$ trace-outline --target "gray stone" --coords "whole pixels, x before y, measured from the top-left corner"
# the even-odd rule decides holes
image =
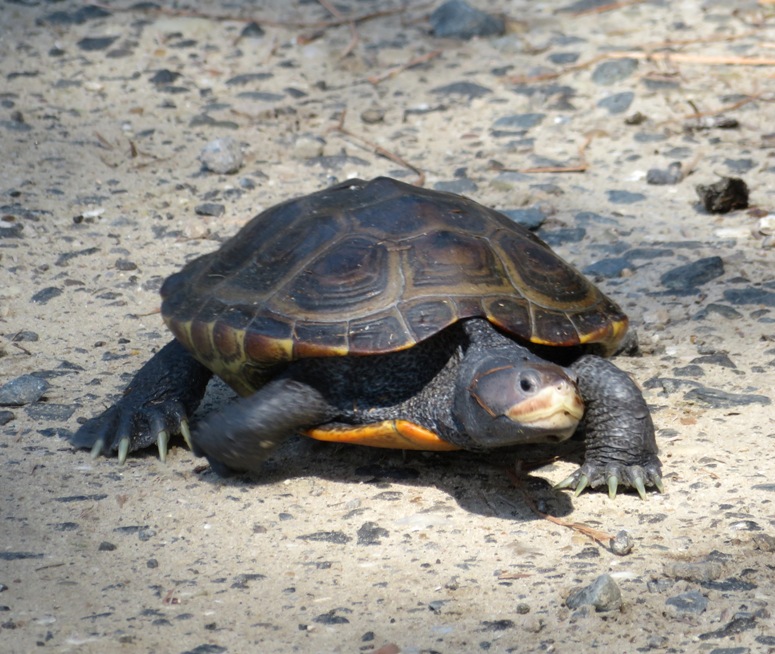
[[[757,394],[739,394],[731,393],[717,389],[706,387],[698,387],[689,391],[684,395],[684,399],[692,401],[697,401],[712,407],[722,409],[732,408],[754,404],[760,404],[764,406],[770,405],[771,401],[769,397]]]
[[[491,36],[505,34],[505,24],[501,18],[490,15],[471,6],[463,0],[448,0],[433,11],[430,17],[431,30],[434,36],[466,39],[470,39],[476,36]]]
[[[501,210],[500,212],[508,217],[515,222],[518,223],[531,230],[537,230],[545,221],[547,216],[539,208],[529,208],[525,209],[521,209]]]
[[[666,599],[665,604],[668,610],[675,618],[684,615],[700,615],[707,609],[708,601],[699,591],[689,591]]]
[[[723,294],[725,299],[735,305],[763,305],[771,307],[775,307],[775,293],[762,288],[752,287],[741,289],[726,289]]]
[[[243,156],[241,148],[238,142],[234,139],[230,137],[222,137],[209,142],[202,150],[200,154],[200,161],[207,170],[220,174],[232,174],[237,172],[243,164]]]
[[[497,129],[510,128],[524,129],[525,130],[535,126],[542,122],[546,115],[542,113],[527,113],[525,114],[519,114],[504,116],[496,120],[492,127]]]
[[[483,97],[493,92],[491,89],[471,82],[461,81],[432,89],[433,93],[441,95],[460,95],[468,97],[470,99]]]
[[[639,64],[638,60],[633,58],[624,58],[605,61],[599,64],[594,71],[591,78],[593,82],[602,85],[610,85],[628,78],[638,68]]]
[[[566,605],[572,609],[577,609],[584,605],[591,605],[599,612],[611,611],[619,609],[622,604],[621,592],[618,586],[609,574],[603,574],[596,579],[592,584],[571,594],[566,600]]]
[[[604,98],[597,103],[597,106],[608,110],[609,114],[618,114],[626,112],[630,107],[634,98],[634,92],[628,91],[610,95]]]
[[[33,375],[23,375],[4,384],[0,389],[0,406],[20,406],[36,402],[42,397],[50,386],[45,380]]]
[[[610,202],[614,204],[632,204],[642,201],[647,197],[643,194],[621,190],[611,190],[606,192],[607,195]]]
[[[724,265],[722,259],[717,256],[703,258],[685,265],[676,267],[662,275],[661,279],[661,283],[669,289],[679,291],[687,290],[704,284],[724,274]]]

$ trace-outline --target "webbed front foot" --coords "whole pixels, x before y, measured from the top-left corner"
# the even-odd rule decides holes
[[[125,463],[128,453],[156,444],[162,461],[166,460],[170,435],[181,434],[191,448],[191,441],[188,420],[200,403],[212,373],[198,362],[175,340],[163,348],[138,371],[121,399],[102,413],[86,421],[69,440],[76,448],[89,448],[93,459],[101,454],[118,456],[119,463]]]

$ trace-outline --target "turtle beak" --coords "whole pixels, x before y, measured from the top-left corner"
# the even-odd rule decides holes
[[[579,395],[574,381],[568,378],[559,378],[554,383],[538,388],[535,393],[526,396],[520,401],[514,404],[503,414],[514,422],[529,428],[553,434],[563,440],[569,438],[575,430],[584,413],[584,405]]]

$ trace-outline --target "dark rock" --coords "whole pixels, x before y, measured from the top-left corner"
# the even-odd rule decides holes
[[[718,255],[697,260],[691,263],[679,266],[663,274],[660,281],[663,285],[672,290],[680,291],[690,289],[706,283],[724,274],[724,265],[722,260]]]
[[[122,258],[115,261],[115,266],[118,270],[125,271],[130,271],[137,270],[137,264],[131,261]]]
[[[646,178],[646,183],[654,185],[670,185],[677,184],[684,179],[681,162],[671,162],[666,170],[653,168],[648,170]]]
[[[527,113],[525,114],[519,114],[504,116],[496,120],[493,125],[493,128],[498,129],[510,128],[526,130],[539,124],[544,120],[547,114],[539,113]]]
[[[239,589],[245,589],[249,588],[249,582],[258,580],[262,580],[266,578],[266,575],[259,573],[241,573],[236,576],[230,588]]]
[[[729,578],[725,580],[714,580],[700,583],[702,587],[711,590],[715,590],[724,592],[735,591],[748,591],[756,589],[757,585],[755,583],[749,582],[736,578]]]
[[[195,206],[195,211],[196,215],[219,217],[225,212],[225,205],[218,203],[203,203]]]
[[[78,41],[77,46],[82,50],[88,52],[106,50],[119,38],[116,36],[107,36],[105,37],[86,37]]]
[[[710,632],[703,633],[698,636],[699,640],[704,640],[724,638],[747,631],[756,627],[757,621],[756,617],[752,616],[746,617],[737,617],[728,623],[721,629]]]
[[[26,407],[25,411],[33,420],[60,421],[64,422],[69,419],[77,408],[73,405],[42,403],[36,403]]]
[[[500,212],[515,222],[522,225],[528,229],[535,230],[539,228],[545,221],[547,217],[540,209],[534,208],[528,208],[526,209],[521,209],[501,210]]]
[[[704,372],[702,368],[698,365],[689,365],[673,369],[675,370],[672,372],[677,376],[691,377],[696,378],[704,376]]]
[[[366,522],[358,529],[357,536],[357,545],[381,545],[381,538],[389,537],[389,532],[385,529],[373,522]]]
[[[313,622],[329,625],[340,624],[345,624],[350,623],[348,619],[338,613],[352,613],[351,609],[343,608],[337,608],[329,611],[314,618],[313,617]]]
[[[666,599],[665,604],[675,617],[686,615],[700,615],[707,609],[708,601],[699,591],[689,591]]]
[[[748,208],[749,192],[746,182],[740,178],[732,177],[724,177],[712,185],[696,185],[695,189],[704,208],[711,213],[727,213],[736,209]]]
[[[566,600],[566,605],[572,609],[577,609],[584,605],[589,605],[594,606],[595,610],[599,612],[618,610],[622,604],[622,599],[620,589],[609,574],[603,574],[596,579],[592,584],[571,594]]]
[[[567,65],[575,63],[580,57],[580,53],[576,52],[562,52],[560,53],[554,53],[550,54],[548,58],[550,62],[556,65]]]
[[[8,561],[32,559],[39,559],[43,558],[44,554],[40,553],[36,553],[19,551],[0,551],[0,560],[4,561]]]
[[[713,364],[732,369],[736,369],[736,365],[732,361],[726,353],[715,353],[696,357],[689,362],[693,364]]]
[[[622,190],[611,190],[606,192],[609,201],[614,204],[631,204],[643,201],[646,197],[644,194],[631,192]]]
[[[636,142],[641,143],[652,143],[661,142],[667,140],[668,136],[665,132],[638,132],[633,137]]]
[[[106,541],[102,541],[98,547],[98,551],[115,551],[118,547],[114,544]]]
[[[57,11],[46,15],[35,22],[38,24],[61,25],[80,25],[85,23],[90,20],[106,17],[112,14],[104,8],[92,5],[86,5],[74,11]]]
[[[593,263],[583,269],[584,274],[597,278],[602,279],[616,278],[621,277],[624,271],[633,271],[634,267],[628,258],[620,257],[611,257],[613,258],[603,259]]]
[[[0,410],[0,426],[7,424],[16,418],[13,412],[6,410]]]
[[[240,34],[241,38],[255,38],[263,36],[265,33],[262,27],[255,21],[251,21],[244,27]]]
[[[273,77],[273,73],[263,72],[261,73],[246,73],[234,76],[226,81],[226,86],[238,86],[245,85],[252,82],[269,79]]]
[[[775,292],[756,287],[751,287],[743,289],[726,289],[723,294],[725,299],[735,305],[762,305],[771,307],[775,307]]]
[[[261,91],[245,91],[237,94],[236,98],[258,101],[263,102],[276,103],[284,99],[285,95],[276,93]]]
[[[724,164],[729,168],[732,173],[740,175],[747,173],[757,165],[756,162],[749,158],[743,159],[725,159]]]
[[[461,81],[432,89],[430,92],[441,95],[459,95],[467,97],[469,99],[479,98],[492,93],[491,89],[471,82]]]
[[[511,629],[515,627],[515,623],[511,620],[505,619],[490,621],[484,621],[480,622],[482,631],[494,631],[492,632],[504,631]]]
[[[181,73],[176,72],[166,69],[160,69],[148,80],[153,84],[158,86],[163,85],[168,85],[173,83],[182,76]]]
[[[9,381],[0,387],[0,406],[20,406],[36,402],[43,396],[50,386],[45,380],[33,375],[23,375]]]
[[[492,16],[472,7],[463,0],[448,0],[433,11],[430,17],[431,31],[436,37],[447,37],[465,39],[470,39],[476,36],[493,36],[502,35],[505,31],[505,24],[501,18]]]
[[[320,542],[327,542],[335,544],[344,544],[351,541],[353,539],[340,531],[322,531],[296,537],[301,540]]]
[[[711,407],[719,409],[726,409],[755,404],[759,404],[766,406],[771,404],[771,400],[767,396],[755,394],[735,394],[720,390],[707,387],[699,387],[689,391],[684,395],[684,399],[703,403]]]
[[[592,81],[598,84],[608,86],[628,78],[639,66],[638,60],[633,58],[622,58],[604,61],[597,66],[593,72],[591,77]]]
[[[89,256],[97,253],[101,250],[97,247],[84,248],[85,249],[68,252],[62,254],[56,259],[55,265],[62,267],[67,266],[72,259],[83,256]]]
[[[617,93],[604,98],[597,103],[597,106],[608,110],[611,115],[623,113],[629,109],[634,98],[634,93],[629,91],[625,92]]]
[[[556,246],[568,243],[573,243],[582,241],[586,235],[586,229],[580,228],[566,228],[550,230],[540,230],[540,237],[548,244],[552,246]]]
[[[703,320],[714,314],[721,316],[727,319],[738,319],[742,318],[742,314],[733,308],[728,306],[715,303],[711,303],[696,313],[693,317],[694,320]]]
[[[30,299],[31,302],[38,304],[45,304],[52,299],[57,297],[63,293],[62,289],[55,287],[47,287],[34,294]]]
[[[644,77],[640,81],[647,89],[653,91],[669,89],[676,89],[680,86],[679,82],[673,79],[662,78]]]

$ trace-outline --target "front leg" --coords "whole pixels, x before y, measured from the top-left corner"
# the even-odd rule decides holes
[[[609,361],[593,355],[586,355],[577,360],[570,368],[578,375],[578,388],[586,408],[583,422],[586,436],[586,456],[583,465],[569,477],[558,484],[557,488],[573,488],[578,496],[588,484],[592,488],[607,484],[610,497],[615,497],[619,484],[635,488],[644,500],[646,496],[645,487],[653,486],[662,493],[661,463],[658,457],[653,422],[647,405],[640,390],[630,376]]]
[[[142,367],[131,381],[120,400],[100,414],[84,423],[70,439],[72,444],[80,448],[90,448],[94,457],[104,454],[117,453],[120,464],[126,460],[128,452],[144,448],[156,441],[161,461],[165,461],[169,435],[180,433],[190,442],[188,420],[201,401],[212,373],[190,355],[178,341],[172,341],[165,346]]]
[[[206,456],[212,467],[219,475],[226,476],[232,473],[257,470],[275,448],[291,436],[304,429],[320,425],[333,417],[334,410],[319,391],[304,383],[290,379],[279,379],[269,383],[250,396],[238,399],[222,411],[211,416],[199,423],[193,435],[193,449],[196,454]]]

